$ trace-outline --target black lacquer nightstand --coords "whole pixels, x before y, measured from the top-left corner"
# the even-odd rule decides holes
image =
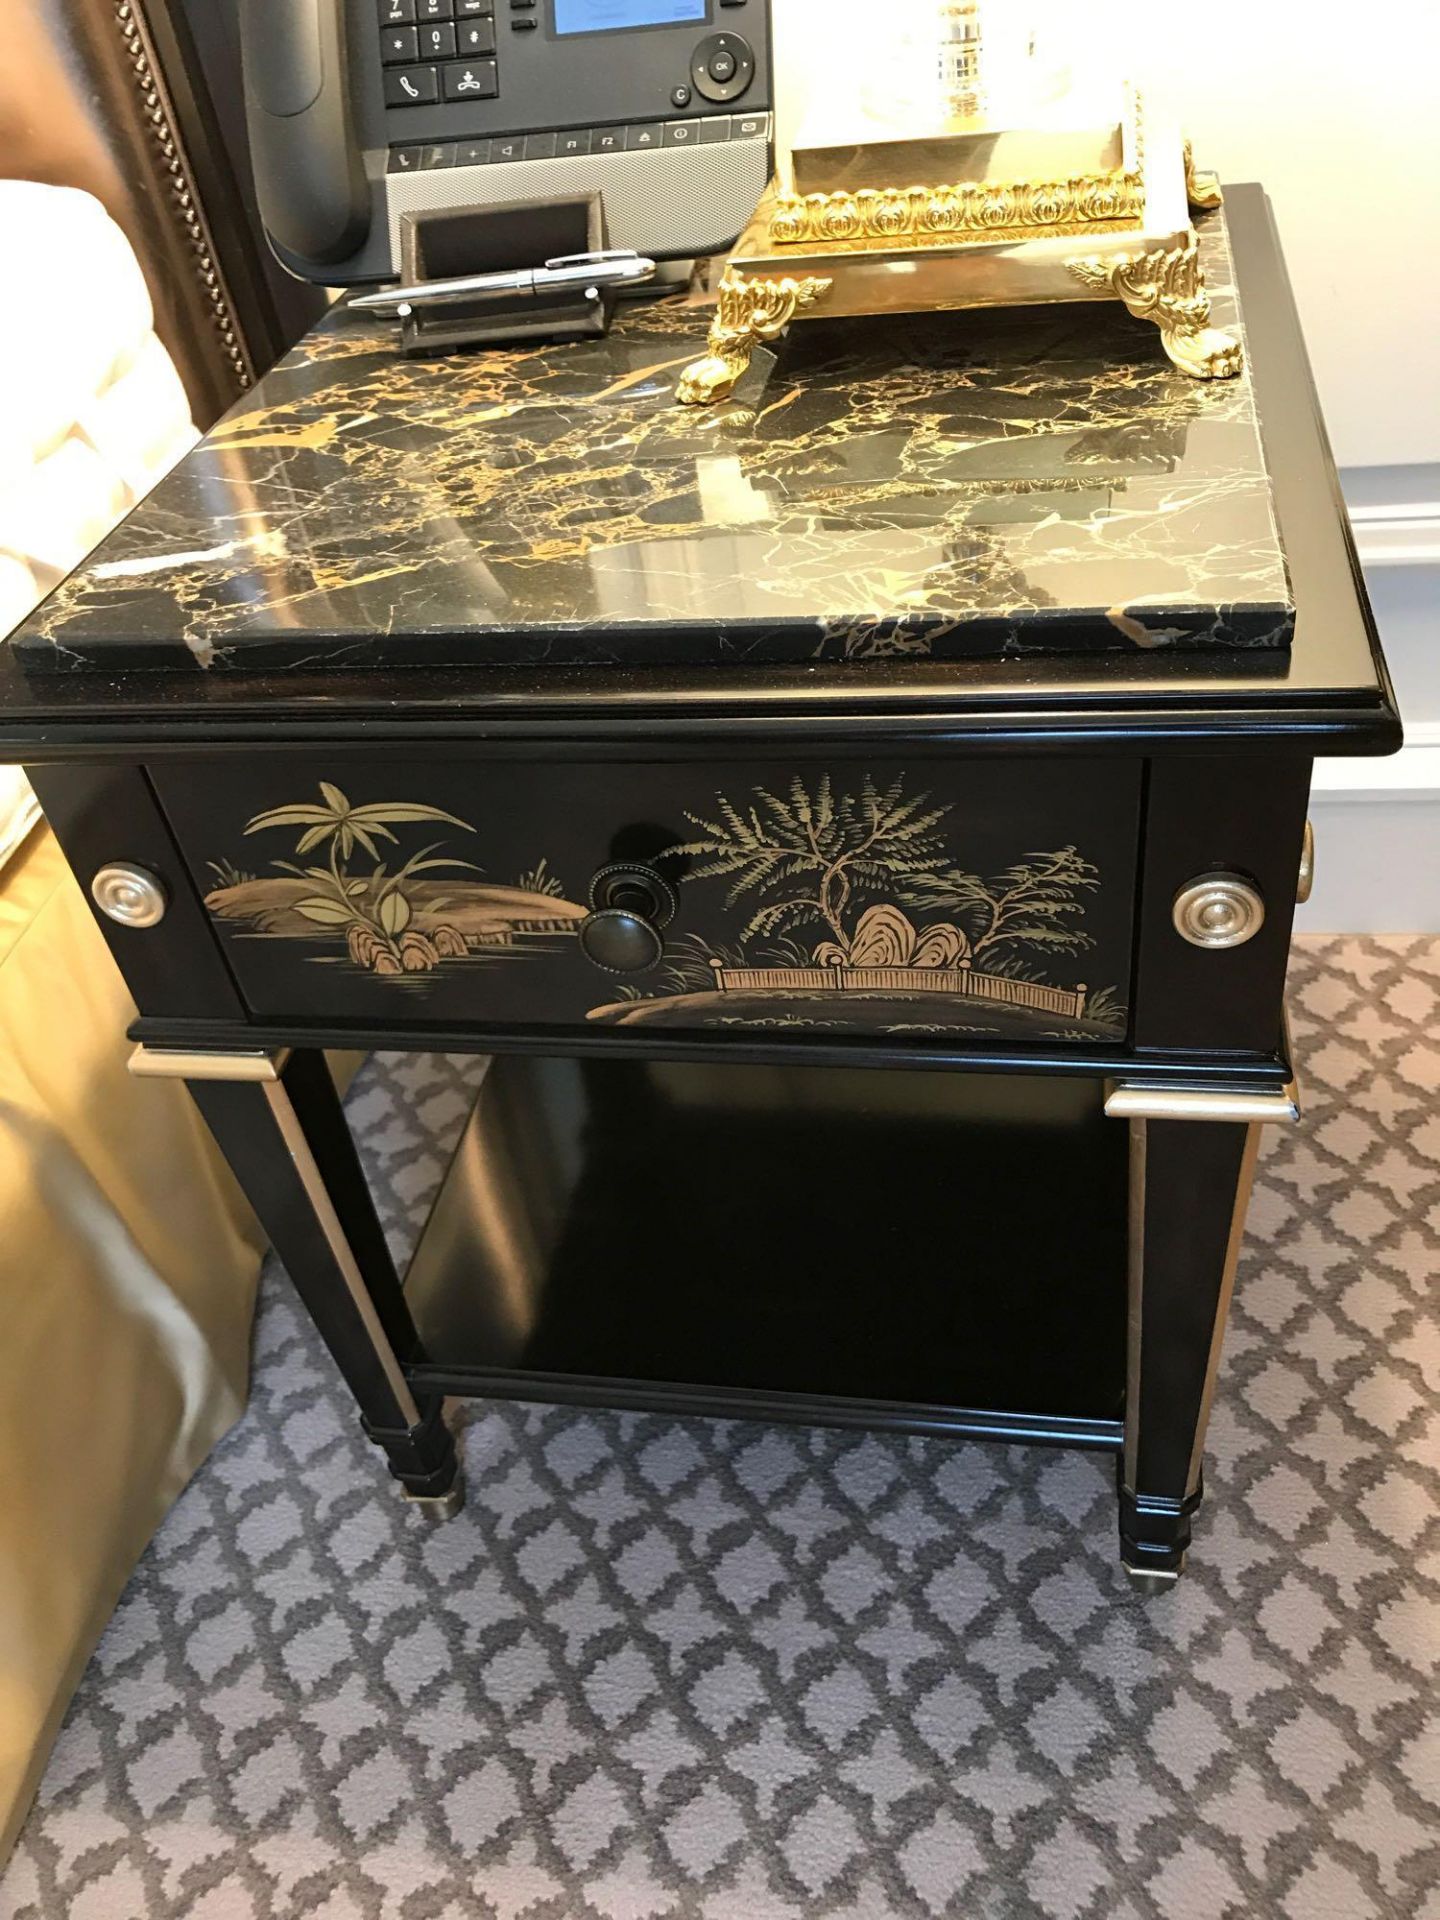
[[[1201,1490],[1201,1450],[1260,1126],[1296,1116],[1282,994],[1313,755],[1394,751],[1400,726],[1364,601],[1264,196],[1242,187],[1203,231],[1216,310],[1233,325],[1232,249],[1251,371],[1226,384],[1186,381],[1123,311],[1065,308],[814,326],[785,347],[758,399],[699,417],[670,400],[706,322],[693,306],[637,311],[605,340],[428,363],[401,360],[380,324],[334,312],[38,613],[0,658],[0,751],[25,763],[138,1005],[136,1071],[185,1077],[406,1490],[443,1510],[459,1496],[444,1395],[477,1394],[842,1423],[1097,1448],[1117,1455],[1123,1561],[1147,1585],[1179,1572]],[[449,1177],[403,1283],[394,1271],[320,1052],[331,1045],[467,1051],[492,1057]]]

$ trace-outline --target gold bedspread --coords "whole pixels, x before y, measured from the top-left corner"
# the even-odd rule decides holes
[[[191,1474],[244,1406],[254,1292],[264,1242],[181,1082],[132,1080],[125,1069],[132,1007],[76,883],[43,826],[0,874],[0,1528],[0,1861],[25,1812],[74,1686],[146,1542]]]

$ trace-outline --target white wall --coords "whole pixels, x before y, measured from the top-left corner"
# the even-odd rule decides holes
[[[1115,61],[1175,110],[1195,139],[1198,159],[1230,180],[1260,180],[1272,196],[1338,462],[1344,467],[1397,464],[1440,459],[1440,355],[1432,344],[1440,311],[1440,0],[1223,0],[1177,8],[1157,0],[1050,0],[1044,10],[1080,36],[1081,47]],[[776,0],[777,33],[786,70],[782,115],[815,88],[855,89],[879,15],[893,19],[905,0]],[[1045,0],[991,0],[995,8],[1040,13]]]

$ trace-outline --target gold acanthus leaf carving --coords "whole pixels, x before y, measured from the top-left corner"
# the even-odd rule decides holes
[[[1187,138],[1184,143],[1184,167],[1187,199],[1191,208],[1198,211],[1214,210],[1222,205],[1223,197],[1217,174],[1210,171],[1198,169],[1195,164],[1191,140]]]
[[[745,277],[729,270],[717,289],[717,310],[708,335],[706,354],[683,370],[676,395],[682,405],[708,404],[729,394],[744,373],[757,344],[778,338],[796,314],[816,305],[834,284],[828,277],[779,278]]]
[[[1144,253],[1074,258],[1066,262],[1067,270],[1082,283],[1117,296],[1134,316],[1151,321],[1159,328],[1163,347],[1173,364],[1192,377],[1206,379],[1232,377],[1243,369],[1243,351],[1236,337],[1210,326],[1211,308],[1200,264],[1196,238],[1192,232],[1187,245]]]

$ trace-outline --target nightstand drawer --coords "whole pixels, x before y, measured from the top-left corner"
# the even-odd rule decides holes
[[[417,762],[278,756],[248,767],[158,767],[153,781],[245,1000],[256,1017],[507,1030],[651,1030],[705,1036],[863,1034],[996,1045],[1119,1042],[1126,1034],[1141,779],[1134,760],[876,760],[826,755],[811,762],[511,762],[493,757]]]

